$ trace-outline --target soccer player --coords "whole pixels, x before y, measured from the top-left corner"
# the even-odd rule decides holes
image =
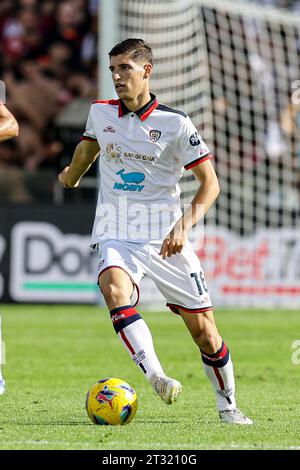
[[[201,217],[199,205],[205,214],[219,194],[218,180],[211,162],[212,156],[188,116],[183,112],[161,104],[149,90],[149,81],[153,67],[152,49],[141,39],[127,39],[114,47],[109,53],[110,69],[118,100],[97,101],[92,104],[82,141],[77,145],[71,163],[58,176],[61,183],[68,188],[77,187],[81,178],[98,156],[100,151],[100,170],[101,182],[91,243],[99,248],[99,272],[98,283],[107,304],[115,331],[139,369],[143,372],[157,394],[168,404],[173,403],[182,389],[180,382],[167,376],[156,354],[151,334],[136,305],[140,280],[146,275],[150,277],[164,296],[171,311],[181,316],[193,339],[199,348],[204,368],[216,394],[217,407],[221,421],[233,424],[252,424],[251,420],[242,414],[236,406],[233,366],[227,345],[219,335],[214,319],[212,306],[200,262],[188,239],[188,231]],[[199,187],[189,207],[182,213],[180,207],[180,192],[178,183],[184,169],[191,169],[199,182]]]
[[[19,132],[19,127],[17,122],[15,118],[12,113],[8,110],[6,106],[0,101],[0,142],[4,141],[13,137],[17,136]]]
[[[0,100],[0,142],[11,138],[18,135],[19,130],[17,121],[4,104]],[[1,316],[0,319],[0,395],[4,394],[5,390],[5,382],[3,378],[1,369],[2,361],[2,349],[1,326]]]

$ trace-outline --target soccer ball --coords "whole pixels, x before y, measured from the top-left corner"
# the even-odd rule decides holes
[[[86,409],[88,415],[94,424],[101,425],[122,425],[130,423],[136,414],[137,408],[137,396],[135,391],[129,384],[122,380],[117,378],[108,378],[99,381],[91,387],[86,397]]]

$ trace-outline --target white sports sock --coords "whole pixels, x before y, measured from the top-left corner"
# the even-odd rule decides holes
[[[151,333],[146,323],[135,309],[131,306],[124,306],[111,311],[111,316],[115,330],[133,360],[145,374],[147,379],[149,380],[153,373],[163,376],[165,375],[159,360],[155,352]]]
[[[205,372],[211,382],[215,392],[218,411],[231,410],[236,408],[235,393],[235,385],[233,367],[230,354],[225,343],[223,341],[221,347],[215,354],[208,354],[200,350]]]

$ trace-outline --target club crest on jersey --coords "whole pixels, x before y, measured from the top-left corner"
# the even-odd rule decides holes
[[[161,131],[153,129],[149,133],[150,138],[152,142],[157,142],[159,139],[161,135]]]
[[[191,135],[189,141],[192,146],[198,146],[201,142],[199,137],[196,131],[195,133]]]

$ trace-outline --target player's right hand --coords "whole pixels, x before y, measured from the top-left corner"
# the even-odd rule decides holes
[[[58,176],[58,178],[61,184],[66,188],[74,188],[78,187],[80,179],[75,182],[72,182],[72,180],[70,180],[70,175],[68,174],[69,166],[66,166]]]
[[[166,259],[166,258],[181,252],[188,239],[187,230],[184,230],[182,226],[182,219],[179,219],[173,228],[164,240],[159,253],[162,257],[162,259]]]

